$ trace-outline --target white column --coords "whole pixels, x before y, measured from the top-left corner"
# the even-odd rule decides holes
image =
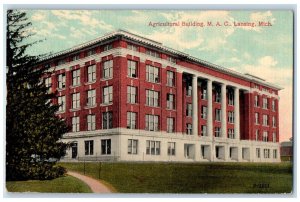
[[[221,87],[221,135],[224,139],[226,137],[227,131],[227,118],[226,114],[227,110],[226,103],[227,105],[226,100],[226,84],[222,84]]]
[[[213,122],[212,105],[212,82],[211,80],[207,80],[207,96],[208,100],[207,111],[207,134],[209,138],[212,138],[213,136]]]
[[[198,135],[198,97],[197,92],[198,92],[197,88],[198,88],[197,76],[195,75],[193,75],[192,82],[192,121],[193,119],[192,126],[192,134],[196,136]]]
[[[239,88],[235,87],[234,92],[234,133],[235,139],[240,139],[240,115],[239,98]]]

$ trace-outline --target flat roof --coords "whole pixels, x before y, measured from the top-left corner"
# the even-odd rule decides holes
[[[143,37],[133,33],[120,29],[106,34],[93,40],[80,44],[68,49],[55,53],[43,58],[41,62],[53,59],[54,58],[62,56],[66,54],[69,54],[96,44],[103,41],[111,39],[118,36],[122,36],[133,41],[139,42],[145,44],[158,48],[181,57],[185,57],[189,61],[199,64],[204,65],[209,68],[216,70],[225,74],[227,74],[249,81],[269,87],[278,90],[282,90],[283,88],[275,84],[270,83],[265,81],[265,80],[253,75],[247,73],[245,74],[235,71],[229,69],[209,62],[192,56],[183,52],[165,46],[161,43],[151,39]]]

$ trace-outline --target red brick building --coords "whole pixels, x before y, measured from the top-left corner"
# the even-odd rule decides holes
[[[279,127],[278,92],[281,88],[253,75],[243,74],[218,66],[164,46],[160,43],[125,31],[119,30],[89,42],[55,54],[43,61],[43,65],[50,65],[53,72],[51,77],[45,78],[45,82],[58,97],[53,102],[60,105],[60,109],[57,115],[65,120],[73,130],[63,136],[62,141],[70,143],[65,160],[74,159],[81,157],[92,160],[96,158],[109,159],[124,161],[235,161],[276,162],[280,161],[279,148]]]

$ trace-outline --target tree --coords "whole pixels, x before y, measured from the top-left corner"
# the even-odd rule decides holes
[[[44,65],[42,66],[40,62],[42,55],[32,56],[27,54],[26,50],[38,42],[25,43],[32,35],[27,32],[31,25],[25,13],[17,10],[7,10],[7,35],[6,39],[7,51],[6,63],[7,75],[7,94],[6,117],[6,180],[13,180],[40,179],[49,179],[57,177],[64,173],[64,169],[55,166],[55,162],[48,161],[53,158],[60,159],[65,153],[65,144],[59,141],[63,134],[67,132],[68,128],[63,120],[59,119],[55,114],[59,106],[51,104],[51,100],[56,95],[48,92],[48,88],[41,81],[44,76],[50,73],[50,67]]]

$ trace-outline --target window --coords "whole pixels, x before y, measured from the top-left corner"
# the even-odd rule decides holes
[[[265,131],[263,133],[263,140],[264,142],[268,142],[268,133],[269,132]]]
[[[277,150],[275,149],[273,149],[273,158],[276,159],[277,157]]]
[[[215,137],[221,137],[221,128],[219,127],[215,127]]]
[[[221,92],[220,87],[216,87],[218,86],[214,87],[216,88],[215,95],[215,102],[220,103],[221,101]]]
[[[192,124],[188,123],[187,125],[186,123],[186,134],[191,135],[192,133]]]
[[[174,131],[174,118],[168,117],[167,120],[167,133],[174,133],[175,129]]]
[[[137,46],[136,46],[132,44],[127,44],[127,49],[131,50],[136,51],[138,50]]]
[[[175,156],[175,142],[168,142],[168,156]]]
[[[150,82],[157,83],[161,82],[160,81],[159,73],[159,69],[158,67],[154,67],[150,65],[147,65],[146,68],[146,80]]]
[[[131,86],[127,86],[127,103],[129,103],[133,104],[137,103],[137,87]]]
[[[268,126],[269,125],[268,122],[268,115],[263,115],[263,124],[264,126]]]
[[[260,148],[256,148],[256,157],[259,158],[260,158]]]
[[[267,98],[263,98],[263,107],[264,109],[268,109],[268,99]]]
[[[72,95],[72,107],[73,109],[77,109],[80,108],[80,93],[75,93],[73,94]]]
[[[78,116],[74,116],[76,117],[72,117],[72,132],[76,132],[80,131],[79,125],[80,127],[79,118]]]
[[[128,154],[137,154],[138,142],[138,140],[134,139],[128,139]]]
[[[79,69],[72,71],[72,85],[75,86],[80,85],[80,69]]]
[[[232,111],[228,111],[228,122],[230,123],[234,123],[234,112]]]
[[[104,46],[104,51],[107,51],[113,48],[112,44],[108,44]]]
[[[168,92],[167,97],[167,109],[171,109],[171,110],[175,108],[174,105],[175,107],[174,102],[174,97],[176,97],[172,94],[169,94]]]
[[[79,60],[80,58],[78,53],[77,55],[73,55],[71,59],[73,61]]]
[[[188,102],[186,112],[186,116],[190,116],[191,118],[192,114],[192,105],[193,104],[189,103]]]
[[[61,89],[65,88],[66,84],[66,80],[65,73],[61,73],[63,74],[59,74],[58,77],[58,85],[57,85],[59,89]]]
[[[276,133],[274,131],[272,135],[273,138],[272,139],[275,144],[277,140],[276,139]]]
[[[113,122],[112,117],[112,112],[108,111],[110,112],[103,112],[102,115],[102,128],[105,129],[111,129],[112,127],[112,120]]]
[[[105,79],[112,78],[113,76],[113,60],[107,60],[109,61],[105,61],[103,64],[103,78]]]
[[[230,105],[234,105],[234,94],[233,90],[229,89],[231,90],[228,90],[228,104]]]
[[[275,100],[272,100],[272,110],[275,111],[276,111],[276,107]]]
[[[172,63],[175,63],[176,65],[176,59],[172,57],[168,56],[170,57],[167,57],[167,60]]]
[[[207,100],[207,95],[208,97],[207,92],[206,86],[205,88],[201,88],[201,99],[203,100]]]
[[[207,126],[205,125],[201,125],[201,136],[207,136]]]
[[[151,50],[146,50],[146,54],[157,58],[160,58],[160,54],[155,51]]]
[[[215,109],[215,120],[217,121],[221,121],[221,110],[219,109]]]
[[[259,130],[257,128],[255,131],[255,140],[258,141],[259,139]]]
[[[58,98],[58,103],[59,107],[58,111],[61,112],[65,111],[65,107],[66,101],[65,100],[65,96],[61,96],[59,97]]]
[[[136,121],[137,113],[133,112],[127,112],[127,128],[130,129],[136,129]]]
[[[153,141],[147,140],[146,143],[146,154],[149,155],[160,155],[160,141]]]
[[[255,113],[255,124],[259,124],[259,113]]]
[[[151,115],[147,114],[145,117],[145,130],[150,131],[159,131],[159,116],[155,115]]]
[[[90,49],[92,50],[88,50],[86,53],[86,56],[90,56],[96,54],[96,50],[94,49]]]
[[[102,140],[101,141],[101,154],[103,155],[107,155],[111,154],[111,139],[104,139]]]
[[[274,115],[272,118],[272,126],[275,127],[276,127],[276,120]]]
[[[175,87],[175,73],[171,71],[167,71],[167,86],[173,87],[174,85]]]
[[[91,65],[87,67],[87,78],[88,82],[94,82],[96,79],[96,65]]]
[[[93,140],[89,140],[84,142],[85,144],[85,155],[93,155],[94,145],[94,141]]]
[[[257,95],[255,95],[254,100],[254,105],[255,107],[259,107],[259,96]]]
[[[128,60],[127,65],[128,65],[127,76],[132,78],[136,78],[137,76],[137,63],[136,61]]]
[[[104,87],[103,90],[103,104],[108,104],[112,103],[113,99],[113,87],[111,86],[106,86],[108,87]]]
[[[96,104],[96,90],[94,89],[92,90],[88,90],[87,93],[88,97],[87,98],[87,106],[95,106]]]
[[[57,66],[62,65],[66,63],[65,59],[62,59],[58,60],[57,65],[59,65]]]
[[[91,114],[87,116],[87,121],[88,131],[94,131],[96,127],[95,120],[95,115]]]
[[[207,119],[207,107],[205,106],[200,107],[202,108],[201,111],[201,118],[203,119]]]
[[[228,138],[233,139],[235,138],[234,133],[234,129],[228,129]]]
[[[48,78],[45,78],[44,82],[46,87],[50,90],[52,85],[52,81],[51,77],[46,77]]]
[[[146,90],[146,105],[154,107],[158,107],[159,105],[159,92],[151,90]]]
[[[264,149],[264,158],[270,158],[270,149]]]
[[[186,94],[188,96],[192,96],[192,86],[191,85],[187,85],[187,89]]]

